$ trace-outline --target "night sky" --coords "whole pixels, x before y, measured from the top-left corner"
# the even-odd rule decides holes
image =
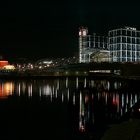
[[[47,58],[68,57],[73,56],[78,54],[78,28],[81,26],[85,26],[89,28],[90,33],[96,32],[97,33],[106,35],[108,30],[113,29],[118,27],[129,26],[133,26],[140,30],[140,3],[133,1],[133,3],[129,1],[119,1],[91,0],[92,1],[86,0],[36,0],[32,1],[28,0],[7,0],[0,3],[0,53],[3,57],[7,59],[18,58],[28,58],[32,59]]]

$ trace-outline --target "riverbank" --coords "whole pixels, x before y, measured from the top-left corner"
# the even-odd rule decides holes
[[[110,80],[108,79],[121,80],[129,80],[140,81],[140,76],[125,76],[109,74],[102,74],[86,75],[57,75],[41,74],[36,75],[34,74],[27,74],[21,73],[23,74],[0,74],[0,79],[39,79],[54,78],[63,78],[67,77],[71,78],[80,77],[80,78],[84,77],[84,78],[86,77],[90,79],[90,78],[95,79],[105,79]]]
[[[127,121],[123,122],[119,124],[115,124],[111,126],[110,127],[105,133],[101,140],[139,140],[140,138],[140,119],[133,119],[131,118]]]
[[[140,109],[139,111],[140,107],[140,99],[129,111],[127,114],[128,119],[118,124],[114,124],[110,126],[108,130],[104,133],[104,135],[101,140],[140,140]]]

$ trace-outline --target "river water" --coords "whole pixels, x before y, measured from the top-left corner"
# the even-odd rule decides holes
[[[97,79],[86,77],[79,78],[79,77],[68,78],[67,76],[62,78],[33,79],[0,80],[0,118],[1,122],[0,133],[0,139],[27,139],[36,138],[40,140],[43,139],[50,140],[55,139],[84,140],[93,139],[100,140],[104,133],[107,129],[109,125],[123,121],[124,117],[133,105],[138,102],[140,95],[139,85],[138,82],[122,80],[104,79]]]

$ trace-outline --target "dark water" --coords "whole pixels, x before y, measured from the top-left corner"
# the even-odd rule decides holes
[[[111,124],[120,122],[125,115],[132,106],[138,101],[140,96],[139,83],[132,81],[126,81],[106,80],[86,78],[66,78],[62,78],[35,80],[0,80],[0,121],[1,119],[0,128],[0,140],[7,139],[39,139],[48,140],[57,139],[64,140],[68,139],[73,140],[75,139],[80,140],[84,140],[93,139],[99,140],[109,125]]]

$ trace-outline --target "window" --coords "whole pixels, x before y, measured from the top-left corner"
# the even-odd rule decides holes
[[[126,36],[126,30],[122,30],[122,35],[125,36]]]
[[[92,42],[88,41],[88,47],[91,47],[91,43]]]
[[[135,52],[133,50],[132,55],[133,59],[135,56]]]
[[[103,43],[100,43],[100,47],[103,48]]]
[[[117,57],[117,52],[115,50],[113,53],[114,58],[115,57]]]
[[[127,43],[131,43],[131,41],[130,37],[127,37]]]
[[[120,43],[121,41],[121,37],[117,37],[117,43]]]
[[[136,50],[139,51],[140,51],[140,45],[136,45]]]
[[[91,42],[90,43],[92,49],[94,46],[94,42],[93,41]]]
[[[120,50],[121,49],[121,45],[119,44],[117,44],[117,50]]]
[[[137,55],[137,57],[140,57],[140,52],[138,50]]]
[[[136,32],[136,36],[139,37],[140,37],[140,32]]]
[[[131,31],[127,30],[127,36],[131,36]]]
[[[135,45],[132,45],[132,49],[134,52],[135,48]]]
[[[110,38],[110,43],[113,44],[113,38]]]
[[[120,58],[117,58],[117,62],[120,62]]]
[[[126,43],[126,37],[122,37],[122,43]]]
[[[127,46],[127,50],[131,50],[131,45],[128,44]]]
[[[135,37],[135,31],[132,31],[132,36]]]
[[[113,46],[112,45],[108,46],[110,47],[110,51],[114,50],[113,49]]]
[[[98,42],[98,37],[96,35],[95,40],[95,42]]]
[[[117,57],[120,57],[120,52],[118,50],[117,55]]]
[[[91,40],[95,42],[95,36],[92,36]]]
[[[132,58],[133,63],[135,60],[135,58]]]
[[[114,45],[114,49],[117,50],[117,45],[118,44]]]
[[[131,57],[131,55],[130,51],[127,51],[127,57]]]
[[[99,48],[99,46],[97,42],[95,44],[95,48]]]
[[[122,51],[122,56],[125,57],[126,57],[126,51]]]
[[[140,44],[140,38],[135,39],[137,40],[137,44]]]
[[[135,38],[133,36],[132,41],[132,43],[135,44],[136,42],[135,43]]]
[[[112,38],[113,34],[113,31],[111,31],[110,33],[109,31],[109,36],[111,36]]]
[[[122,50],[126,50],[126,44],[122,44]]]
[[[115,36],[113,39],[113,43],[117,43],[117,38]]]

